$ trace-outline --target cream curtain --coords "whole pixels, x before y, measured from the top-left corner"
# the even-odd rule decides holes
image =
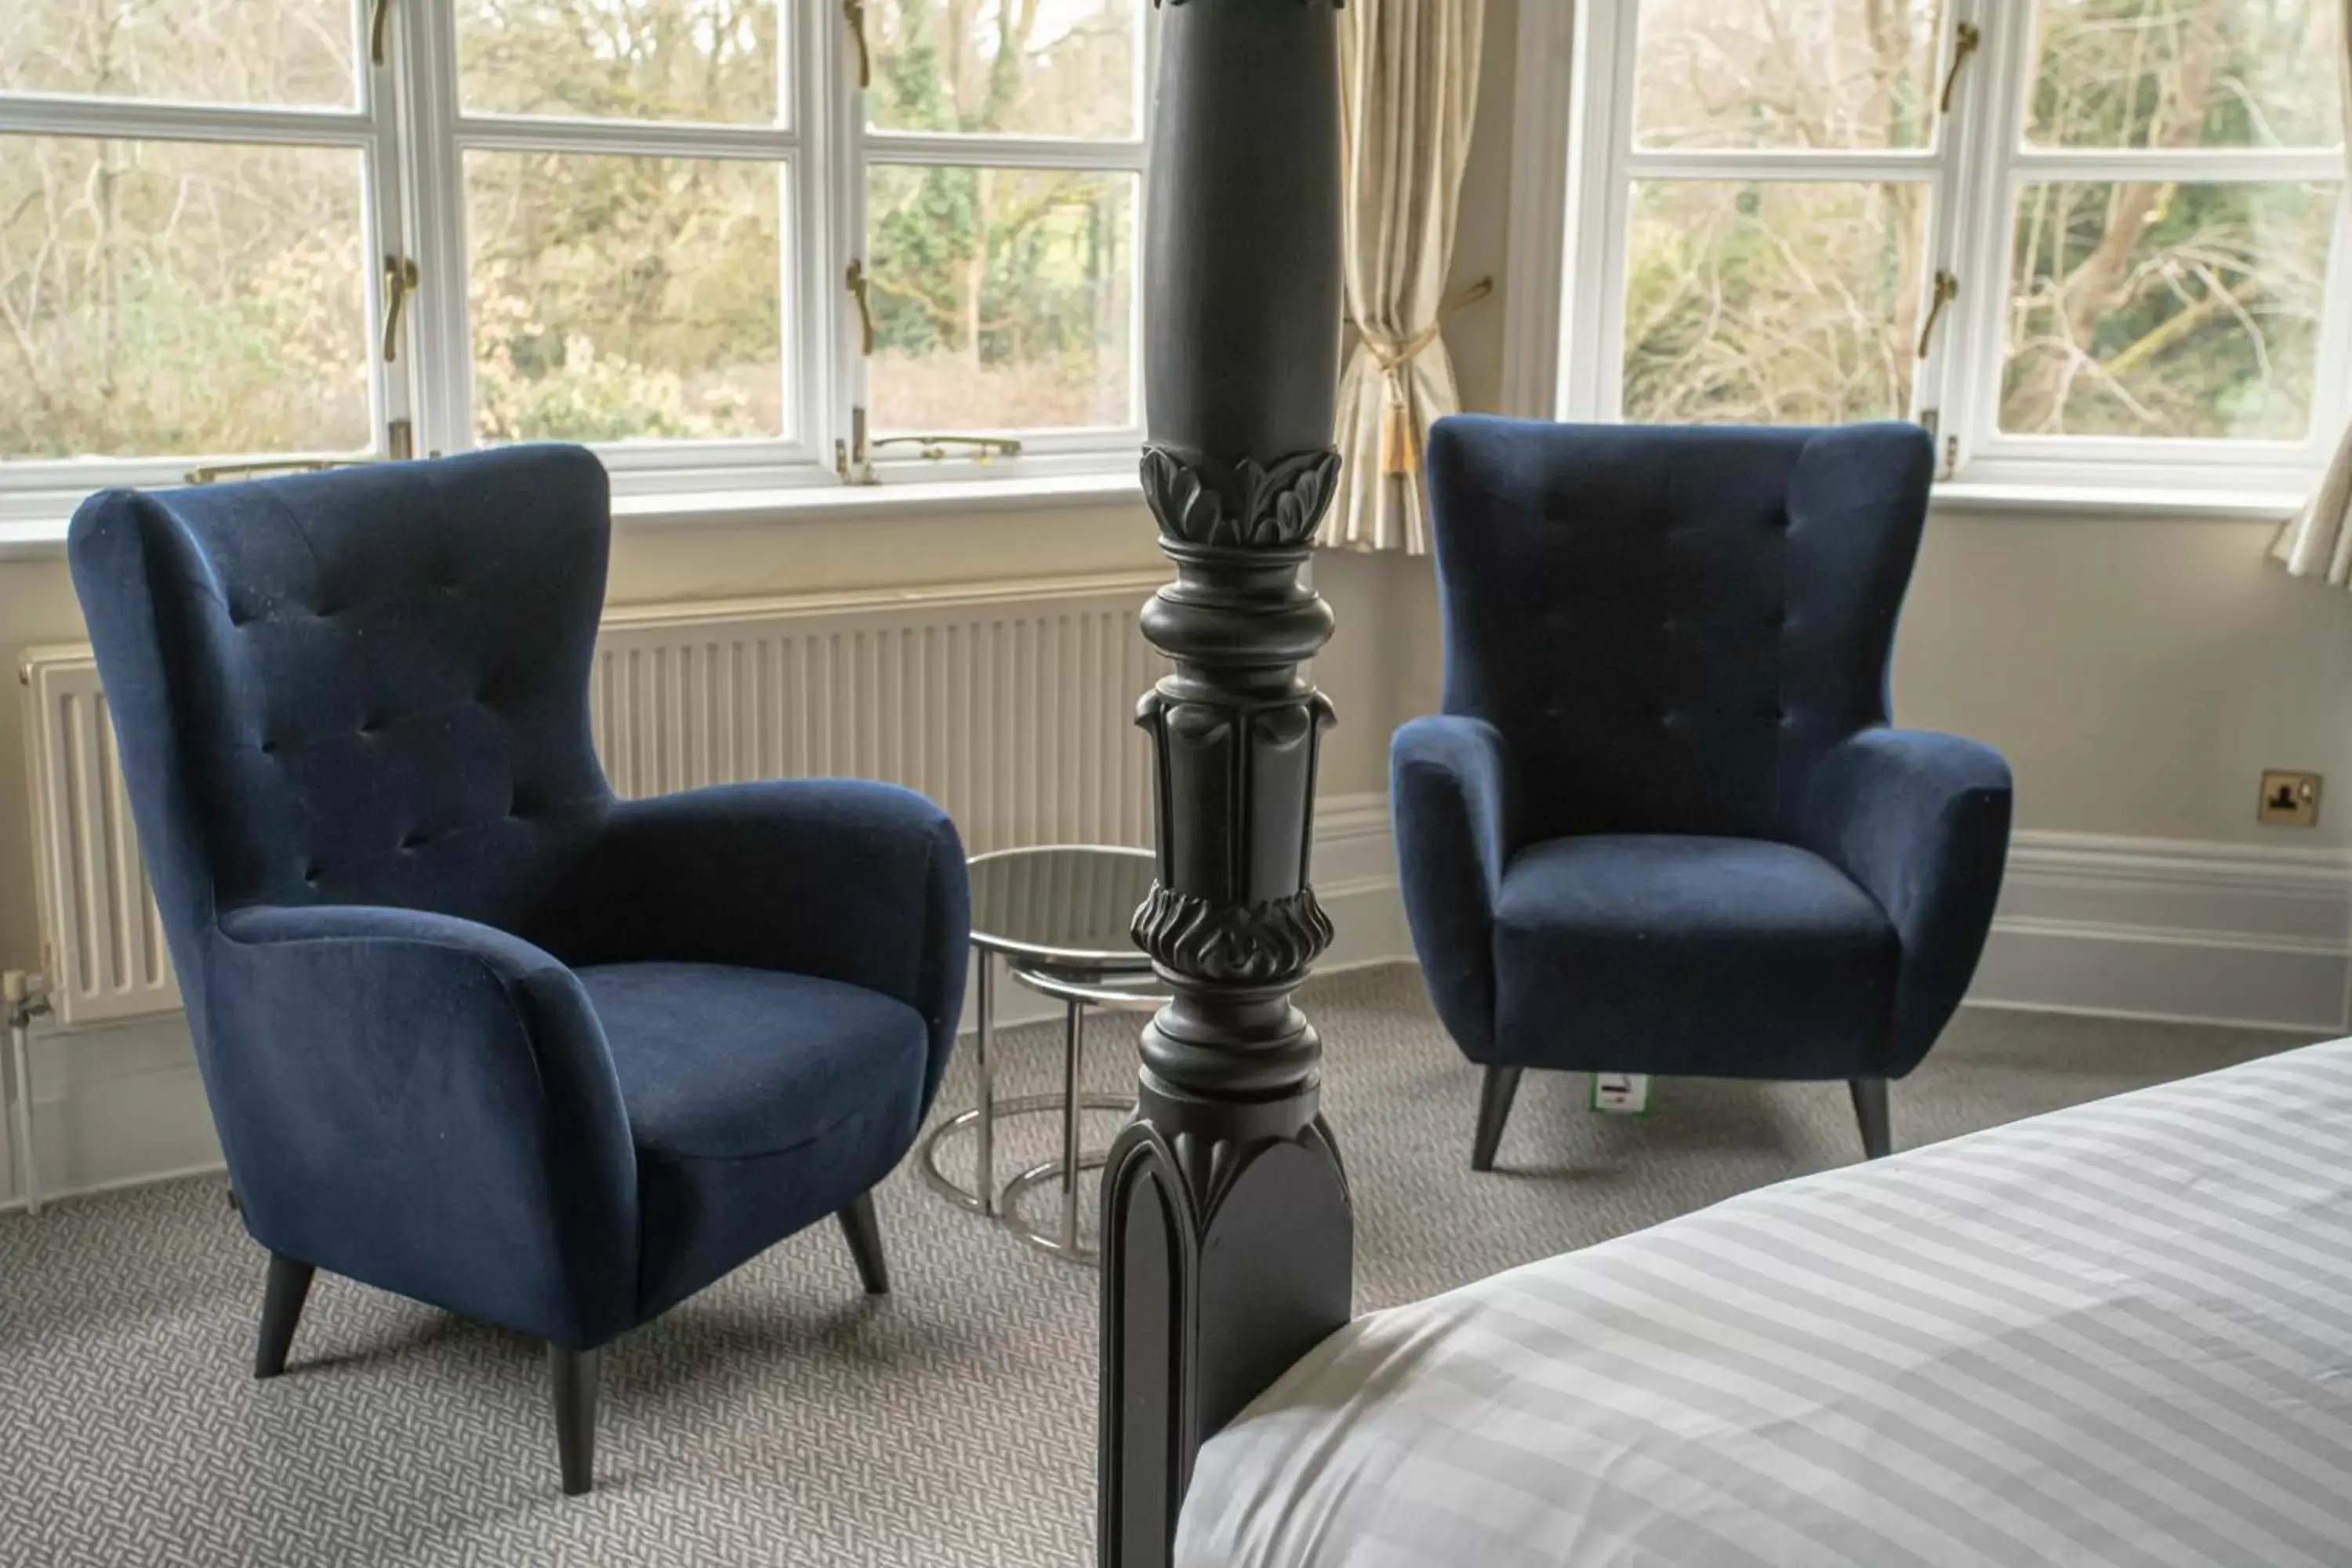
[[[2347,429],[2323,480],[2302,513],[2286,525],[2272,551],[2292,575],[2318,578],[2333,585],[2352,589],[2352,429]],[[2339,56],[2339,78],[2347,121],[2347,158],[2352,158],[2352,0],[2346,0],[2345,48]]]
[[[1325,547],[1427,552],[1429,539],[1421,478],[1422,441],[1432,420],[1460,408],[1453,365],[1439,333],[1447,310],[1485,289],[1449,302],[1444,293],[1457,226],[1461,181],[1472,134],[1486,0],[1351,0],[1340,15],[1346,305],[1359,337],[1339,391],[1336,439],[1344,461],[1339,492],[1318,540]]]

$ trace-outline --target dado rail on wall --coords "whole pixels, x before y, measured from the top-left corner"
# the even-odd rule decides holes
[[[764,777],[855,775],[898,782],[940,801],[955,817],[971,850],[1052,841],[1150,844],[1150,748],[1133,722],[1135,695],[1158,679],[1162,662],[1138,634],[1136,613],[1165,575],[1156,572],[860,594],[611,609],[605,617],[593,680],[592,716],[598,749],[615,791],[631,797]],[[131,826],[103,695],[87,647],[30,649],[23,666],[44,967],[58,1023],[70,1028],[173,1012],[180,1001]]]

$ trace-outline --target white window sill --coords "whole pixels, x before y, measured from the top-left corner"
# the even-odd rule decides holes
[[[1137,472],[1129,468],[1120,471],[988,480],[890,481],[870,486],[816,485],[787,488],[614,495],[612,510],[615,528],[760,524],[906,516],[956,516],[1139,504],[1142,496]],[[63,556],[68,515],[0,522],[0,562],[52,559]]]
[[[615,495],[613,506],[614,526],[625,529],[703,525],[747,525],[877,517],[972,515],[1139,503],[1140,485],[1133,470],[1009,479],[887,482],[871,486],[824,486]],[[2042,484],[1954,481],[1936,485],[1930,511],[1967,515],[1998,514],[2026,518],[2146,519],[2284,521],[2299,511],[2305,497],[2289,491],[2095,488]],[[60,517],[0,522],[0,562],[58,558],[63,554],[67,519]]]
[[[1131,465],[1119,470],[1020,479],[880,482],[869,486],[822,485],[761,489],[614,495],[613,513],[616,527],[815,521],[871,517],[973,514],[1041,510],[1140,502],[1141,493],[1138,471]]]
[[[1964,480],[1937,482],[1931,492],[1930,513],[1995,514],[2040,519],[2129,520],[2143,519],[2284,521],[2301,510],[2305,498],[2299,493],[2277,490],[2103,487]]]

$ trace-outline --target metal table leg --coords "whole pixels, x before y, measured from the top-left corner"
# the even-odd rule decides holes
[[[1064,1081],[1065,1108],[1061,1163],[1062,1209],[1062,1244],[1066,1252],[1077,1253],[1081,1152],[1080,1112],[1083,1108],[1081,1084],[1085,1005],[1072,998],[1066,1004]]]
[[[1011,975],[1031,989],[1065,1003],[1064,1070],[1059,1093],[998,1097],[994,1081],[996,954],[974,944],[979,963],[975,1104],[940,1120],[916,1146],[919,1173],[928,1184],[955,1204],[998,1219],[1033,1247],[1082,1264],[1096,1262],[1095,1251],[1081,1245],[1081,1203],[1089,1174],[1103,1168],[1105,1154],[1084,1150],[1082,1117],[1087,1111],[1129,1113],[1135,1109],[1132,1096],[1082,1092],[1084,1030],[1090,1009],[1146,1011],[1165,999],[1153,992],[1100,977],[1082,978],[1013,963]],[[994,1141],[996,1123],[1031,1115],[1055,1115],[1061,1121],[1060,1155],[1010,1175],[997,1187]],[[968,1187],[946,1175],[940,1163],[943,1144],[968,1131],[974,1136],[974,1184]],[[1059,1184],[1059,1215],[1034,1225],[1021,1215],[1026,1196],[1049,1183]]]
[[[977,994],[978,1018],[974,1071],[977,1080],[975,1131],[975,1185],[981,1214],[992,1215],[998,1211],[993,1170],[993,1125],[995,1110],[992,1078],[995,954],[985,949],[977,951],[980,965]]]
[[[27,1214],[36,1216],[42,1211],[34,1135],[28,1024],[18,1017],[11,1017],[9,1029],[15,1091],[15,1137],[20,1176],[20,1195]]]

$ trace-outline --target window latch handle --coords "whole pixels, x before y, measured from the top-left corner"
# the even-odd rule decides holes
[[[1951,112],[1958,83],[1964,68],[1982,44],[1981,29],[1974,23],[1962,22],[1956,26],[1952,58],[1939,96],[1939,113],[1948,115]]]
[[[1023,455],[1024,442],[1014,437],[957,434],[920,434],[876,438],[869,444],[874,450],[895,446],[916,446],[919,458],[934,462],[946,461],[955,450],[969,452],[979,465],[985,466],[998,457],[1012,458]]]
[[[848,264],[845,275],[845,286],[856,302],[861,324],[861,353],[870,358],[876,350],[876,332],[870,300],[870,280],[861,258],[852,258]]]
[[[386,298],[382,356],[386,363],[396,363],[404,310],[408,300],[421,286],[421,270],[414,258],[388,255],[384,259],[384,271]]]
[[[1946,308],[1957,296],[1959,285],[1956,274],[1940,268],[1935,276],[1930,303],[1916,347],[1916,357],[1925,361],[1930,354],[1934,332]]]
[[[846,441],[836,437],[835,444],[836,472],[843,485],[871,486],[880,483],[871,459],[868,415],[865,406],[854,406],[851,411],[851,434]]]
[[[866,34],[865,0],[843,0],[844,14],[849,24],[858,56],[858,74],[857,84],[861,91],[870,89],[872,80],[872,56]]]
[[[373,0],[370,26],[370,59],[374,66],[381,67],[386,63],[388,47],[387,30],[393,0]]]
[[[286,475],[320,473],[371,465],[375,459],[358,458],[289,458],[199,466],[184,471],[184,483],[198,486]]]

